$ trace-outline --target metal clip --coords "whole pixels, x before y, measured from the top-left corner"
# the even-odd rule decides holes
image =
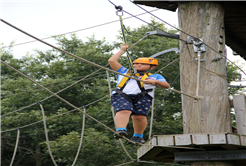
[[[118,11],[117,9],[116,14],[118,16],[123,16],[123,12],[122,11]],[[118,12],[121,12],[121,15],[118,14]]]

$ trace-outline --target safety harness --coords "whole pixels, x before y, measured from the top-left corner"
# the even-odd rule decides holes
[[[126,85],[129,80],[129,79],[130,78],[125,76],[114,90],[116,93],[117,94],[123,97],[128,101],[134,103],[135,103],[141,98],[144,96],[147,96],[151,101],[152,99],[152,97],[147,93],[150,92],[154,89],[145,89],[143,86],[143,82],[141,82],[137,80],[136,80],[139,87],[141,91],[141,93],[137,94],[135,98],[136,99],[133,99],[125,93],[123,93],[123,89],[124,89]],[[134,76],[139,76],[143,75],[141,79],[141,80],[145,80],[151,75],[153,74],[149,73],[146,73],[142,74],[138,73],[135,73]],[[126,75],[129,76],[130,76],[133,74],[128,71]]]

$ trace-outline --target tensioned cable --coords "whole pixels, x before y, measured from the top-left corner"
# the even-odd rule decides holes
[[[123,39],[123,43],[126,44],[125,31],[124,33],[125,25],[124,27],[122,17],[123,13],[122,11],[122,15],[119,15],[120,22],[122,33]],[[128,62],[129,63],[130,71],[135,70],[133,68],[133,64],[129,53],[128,50],[126,50]],[[121,12],[122,7],[121,9],[117,9],[117,12],[116,12],[118,16],[118,12]]]
[[[44,125],[45,134],[47,146],[48,146],[48,150],[51,158],[54,165],[57,166],[56,160],[55,162],[53,155],[52,156],[52,152],[50,146],[48,134],[47,128],[45,115],[43,107],[41,103],[39,102],[40,107],[42,111],[42,113]]]
[[[83,119],[82,128],[80,141],[76,156],[72,165],[73,166],[75,165],[79,155],[82,145],[83,138],[84,134],[85,122],[85,113],[84,115],[83,113]],[[85,112],[86,112],[86,108],[84,107],[84,114]]]
[[[136,18],[142,21],[143,22],[144,22],[149,25],[153,26],[155,28],[167,33],[167,32],[160,28],[150,23],[148,23],[148,22],[141,19],[137,17],[126,11],[122,9],[122,11],[123,11],[128,14],[131,15],[131,16]],[[110,0],[108,1],[115,6],[115,8],[119,7],[117,6],[112,2]],[[177,39],[183,41],[183,42],[187,42],[186,41],[182,39]],[[169,34],[174,36],[176,38],[174,35],[176,34],[173,34],[169,33]]]
[[[146,10],[137,4],[134,5],[138,6],[140,8],[153,16],[158,19],[172,27],[181,32],[189,36],[193,36],[183,31],[178,28],[175,27],[163,20],[151,13]],[[244,70],[243,70],[233,62],[224,55],[222,55],[222,54],[218,52],[210,46],[207,44],[203,42],[204,46],[205,45],[215,52],[221,56],[225,58],[238,68],[240,70],[244,73],[245,76],[246,74]],[[194,37],[199,40],[201,39]],[[134,3],[130,0],[133,4],[134,4]],[[186,40],[185,43],[187,43]]]
[[[16,143],[14,151],[10,165],[11,166],[12,166],[15,158],[18,146],[20,134],[20,130],[21,129],[17,128],[17,134]]]
[[[101,68],[92,73],[77,81],[63,89],[55,93],[57,94],[71,87],[81,81],[87,78],[101,70]],[[36,102],[32,104],[19,109],[5,114],[1,116],[3,117],[7,115],[11,114],[15,112],[17,112],[30,107],[36,104]],[[52,95],[50,95],[50,96],[40,101],[41,102],[42,102],[54,96]]]
[[[70,106],[74,108],[79,111],[80,111],[85,114],[93,120],[100,124],[115,134],[117,134],[114,130],[109,127],[95,118],[88,114],[83,112],[84,111],[82,111],[77,107],[61,97],[55,93],[46,88],[37,82],[33,80],[24,74],[8,64],[4,62],[0,59],[1,63],[2,63],[8,67],[15,71],[19,74],[31,81],[37,85],[41,87],[47,91],[48,92],[52,94],[56,97],[58,98]],[[122,138],[123,138],[130,142],[134,144],[138,144],[141,145],[143,144],[137,143],[136,143],[127,138],[123,136]]]
[[[69,79],[61,81],[51,83],[43,84],[45,85],[56,84],[60,82],[65,82],[70,81],[67,83],[63,83],[58,85],[52,86],[49,87],[49,88],[62,86],[65,85],[70,84],[74,78],[73,79]],[[3,95],[2,93],[2,97],[6,97],[19,95],[20,94],[34,92],[40,91],[43,89],[38,89],[34,90],[28,91],[23,91],[21,92],[8,95]],[[91,79],[103,77],[105,76],[100,75],[98,76],[96,76],[88,78],[87,81]],[[4,91],[7,92],[12,92],[8,90],[9,91]],[[17,90],[21,90],[23,89],[19,89]],[[77,77],[80,78],[82,77]],[[100,74],[99,72],[98,74]]]
[[[1,21],[8,25],[25,34],[47,45],[64,53],[78,59],[93,65],[98,67],[100,68],[104,68],[102,69],[110,71],[112,72],[129,78],[134,79],[138,81],[142,82],[143,80],[132,77],[115,71],[107,68],[95,63],[80,57],[66,51],[52,45],[46,42],[39,39],[40,38],[35,37],[24,31],[3,20],[2,18]],[[200,96],[194,96],[178,91],[174,89],[169,88],[169,90],[171,90],[177,93],[179,93],[190,97],[198,100],[202,99],[202,97]],[[128,51],[130,49],[129,47]]]
[[[217,73],[213,71],[207,69],[201,66],[200,65],[201,68],[215,75],[217,75],[225,79],[227,79],[227,76]],[[194,60],[191,55],[188,45],[186,43],[187,49],[188,51],[193,63],[196,63],[194,64],[198,65]]]
[[[154,27],[160,30],[165,32],[165,31],[155,26],[154,25],[147,22],[137,17],[134,17]],[[245,72],[235,64],[228,59],[228,60],[236,66],[242,71]],[[183,42],[187,43],[188,42],[179,38],[179,40],[183,41]],[[112,3],[116,8],[117,6],[109,0],[111,4]],[[121,11],[123,11],[130,15],[133,15],[123,10]],[[177,29],[179,32],[179,29],[175,27],[173,28]],[[161,20],[162,21],[165,23],[167,23],[165,21]],[[216,53],[221,54],[219,53],[214,50]],[[187,34],[190,36],[192,35]],[[167,24],[169,25],[168,22]],[[205,42],[204,44],[206,45]],[[199,99],[201,98],[196,98]],[[222,54],[221,56],[223,56]]]
[[[77,109],[75,109],[65,112],[62,113],[51,117],[46,119],[47,120],[53,119],[53,118],[64,115],[65,114],[70,113],[76,110]],[[42,120],[38,121],[35,121],[37,122],[31,123],[23,126],[17,127],[19,128],[21,128],[19,129],[23,128],[39,123],[44,121]],[[86,107],[87,107],[105,98],[109,96],[107,95],[103,97],[88,104],[83,107]],[[0,132],[2,133],[15,130],[17,128],[13,128],[11,129],[10,129],[2,131]],[[82,108],[82,107],[78,107],[81,108]]]
[[[52,38],[57,36],[69,34],[85,30],[91,29],[97,27],[98,27],[109,24],[114,23],[119,21],[117,20],[113,20],[115,21],[112,21],[105,23],[89,27],[78,30],[73,31],[65,33],[52,36],[51,37],[41,38],[41,40],[44,40]],[[1,48],[6,48],[16,46],[30,43],[38,41],[36,40],[32,40],[34,41],[30,41],[16,44],[9,46],[5,46]],[[133,18],[133,16],[131,16],[129,17],[124,18],[121,20],[130,19],[128,18]],[[146,13],[147,12],[143,13],[135,15],[135,16],[139,16],[144,14],[148,14]],[[148,12],[153,12],[158,10],[160,9],[156,9],[154,10]]]
[[[108,71],[106,71],[106,73],[108,81],[109,93],[111,94],[109,94],[111,97],[112,91],[111,86],[110,79]],[[119,141],[124,151],[128,157],[132,160],[133,160],[133,159],[127,151],[121,139],[119,139]],[[117,128],[114,118],[115,117],[114,110],[113,106],[111,106],[112,115],[114,123],[115,129],[116,131],[117,129]]]
[[[154,73],[157,73],[161,71],[162,70],[175,62],[181,58],[178,58],[176,59],[165,66],[156,72]]]
[[[161,104],[164,100],[166,97],[171,91],[166,91],[165,95],[162,100],[161,102],[154,111],[153,116],[153,118],[155,114],[158,109],[161,105]],[[178,78],[180,74],[181,73],[179,73],[171,84],[170,87],[172,87],[175,82]],[[150,120],[147,122],[150,123]]]

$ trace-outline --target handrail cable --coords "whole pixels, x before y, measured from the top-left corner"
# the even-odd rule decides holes
[[[118,134],[115,131],[103,123],[96,119],[90,115],[82,111],[77,107],[61,97],[55,93],[46,88],[37,82],[33,80],[24,74],[13,67],[6,63],[0,59],[1,63],[2,63],[8,67],[15,71],[19,74],[31,81],[37,85],[41,87],[61,100],[66,103],[70,106],[78,110],[79,111],[80,111],[92,119],[106,128],[112,132],[116,134]],[[125,137],[121,137],[123,138],[130,142],[134,144],[136,143]],[[143,144],[138,143],[137,144],[142,145]]]
[[[82,31],[93,28],[98,27],[109,24],[114,23],[119,21],[120,20],[116,20],[112,21],[105,23],[97,25],[96,25],[89,27],[78,30],[73,31],[69,32],[56,35],[53,35],[49,37],[41,38],[41,40],[44,40],[52,38],[58,36],[69,34],[77,32]],[[32,40],[34,41],[29,41],[21,43],[16,44],[9,46],[4,46],[0,48],[6,48],[16,46],[30,43],[38,41],[36,40]],[[134,16],[138,16],[143,15],[148,13],[146,11],[145,13],[141,13]],[[131,17],[122,18],[122,20],[126,20],[127,19],[135,17],[133,16],[129,16]],[[148,12],[154,12],[158,10],[159,10],[161,9],[156,9]]]
[[[79,155],[82,145],[84,133],[85,123],[85,114],[84,114],[86,111],[86,107],[82,107],[84,108],[83,118],[82,127],[80,141],[76,156],[75,157],[75,158],[72,165],[73,166],[75,165]]]
[[[38,102],[38,104],[39,104],[42,111],[43,120],[44,124],[44,129],[45,133],[46,141],[48,148],[49,153],[51,158],[54,165],[57,166],[56,160],[55,162],[53,155],[52,156],[52,152],[50,146],[48,134],[47,128],[45,115],[43,107],[41,103],[42,102]]]
[[[120,75],[131,78],[131,79],[135,79],[135,80],[143,82],[143,80],[139,79],[123,74],[120,73],[113,70],[107,68],[95,63],[80,57],[68,52],[64,50],[54,46],[33,36],[26,32],[18,28],[7,22],[2,19],[0,19],[3,22],[8,25],[25,34],[47,45],[48,45],[53,48],[58,50],[71,56],[78,59],[93,65],[104,69]],[[177,93],[179,93],[190,97],[198,100],[202,99],[202,97],[200,96],[193,96],[176,90],[169,88],[169,90],[171,90]],[[128,51],[130,49],[129,47]]]
[[[111,86],[110,79],[108,71],[106,71],[107,78],[108,80],[109,94],[111,97],[112,91]],[[121,139],[119,139],[119,141],[124,151],[128,157],[132,160],[133,160],[133,159],[127,151]],[[115,129],[116,131],[117,129],[117,128],[114,118],[115,117],[114,110],[113,106],[111,106],[112,115],[114,123]]]
[[[183,31],[178,28],[177,28],[174,26],[173,26],[165,21],[161,19],[153,14],[149,12],[137,4],[135,4],[137,6],[143,10],[147,12],[156,18],[167,24],[172,27],[181,32],[189,36],[193,36]],[[242,69],[237,65],[229,59],[224,55],[223,55],[207,44],[203,42],[204,46],[205,45],[218,54],[224,58],[225,58],[238,68],[240,70],[245,74],[243,75],[246,75],[245,71]],[[201,39],[194,37],[199,40]],[[129,0],[133,3],[134,4],[132,1],[133,0]],[[186,44],[186,41],[185,42]]]
[[[101,70],[101,68],[99,68],[99,69],[92,73],[86,76],[70,85],[61,90],[55,93],[57,94],[67,89],[80,82],[83,80],[84,80],[94,74]],[[36,102],[34,103],[29,105],[21,108],[17,110],[7,113],[1,116],[3,117],[7,115],[11,114],[15,112],[17,112],[30,107],[37,104]],[[42,100],[39,101],[42,102],[54,96],[55,95],[51,95]]]
[[[10,165],[11,166],[12,166],[15,158],[18,146],[20,134],[20,130],[21,129],[17,128],[17,134],[16,143],[14,151]]]

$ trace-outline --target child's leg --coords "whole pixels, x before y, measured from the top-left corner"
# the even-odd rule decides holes
[[[132,117],[134,132],[136,134],[143,134],[143,133],[147,126],[147,119],[145,115],[141,115],[133,114]]]
[[[127,125],[129,121],[129,118],[132,112],[128,110],[122,110],[118,112],[117,112],[114,119],[115,119],[115,121],[117,128],[126,128]]]

